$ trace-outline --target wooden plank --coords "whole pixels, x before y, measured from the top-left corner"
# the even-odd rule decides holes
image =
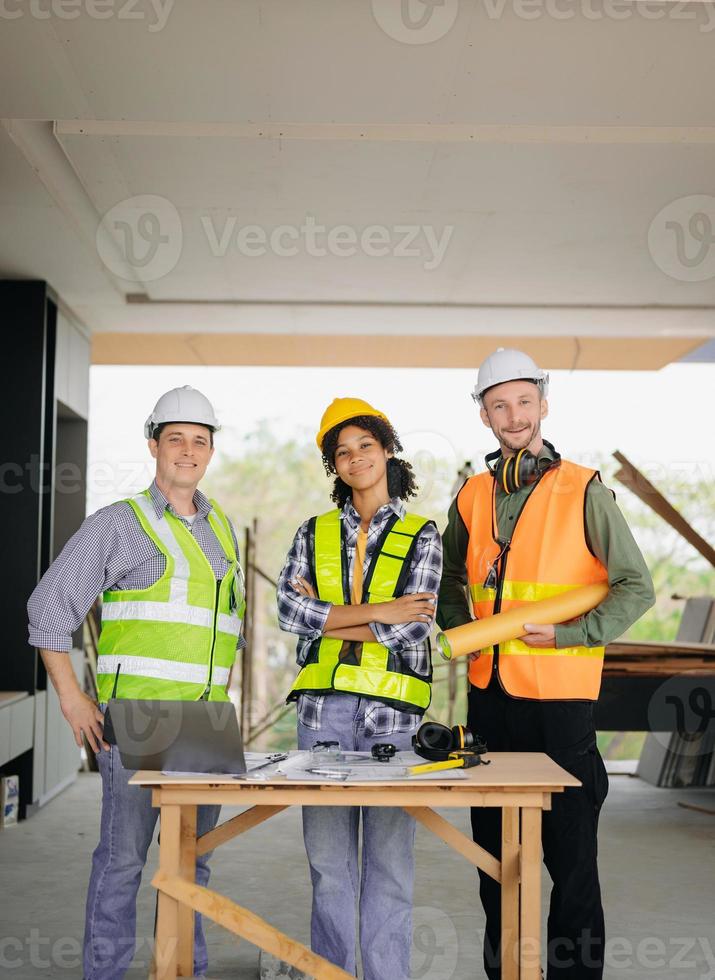
[[[519,809],[514,807],[504,807],[502,811],[501,889],[501,980],[519,980],[519,908],[520,842]]]
[[[500,792],[496,790],[483,792],[467,788],[458,792],[445,793],[434,791],[410,795],[395,789],[380,795],[368,795],[362,786],[351,787],[347,792],[344,785],[322,793],[302,786],[299,791],[276,787],[274,792],[267,792],[257,787],[248,787],[239,793],[230,787],[223,786],[207,788],[196,785],[177,785],[155,790],[154,805],[195,803],[199,804],[208,803],[236,807],[254,804],[261,806],[271,805],[362,806],[401,807],[405,805],[428,806],[434,809],[447,808],[521,806],[540,806],[545,793],[561,792],[561,788],[543,786],[523,791]]]
[[[521,810],[521,854],[520,953],[520,967],[519,980],[541,980],[540,958],[541,914],[541,872],[542,854],[541,831],[542,813],[541,809],[528,807]]]
[[[651,658],[614,658],[605,665],[605,669],[612,669],[616,668],[638,670],[648,669],[655,670],[671,669],[677,671],[687,670],[692,667],[711,669],[715,668],[715,660],[709,660],[705,658],[691,656],[680,658],[665,655]]]
[[[703,813],[710,815],[715,815],[715,809],[705,807],[680,801],[679,800],[677,804],[679,807]]]
[[[691,656],[680,658],[668,656],[649,658],[615,658],[604,665],[604,670],[607,671],[616,669],[625,670],[641,671],[649,669],[658,672],[664,673],[668,671],[679,673],[684,673],[693,670],[701,670],[707,672],[715,671],[715,659]]]
[[[403,805],[404,810],[451,847],[455,851],[467,859],[470,863],[484,871],[497,881],[501,881],[501,866],[499,860],[456,828],[444,818],[427,807],[418,807]]]
[[[612,664],[604,668],[604,676],[634,675],[660,677],[666,677],[687,675],[700,676],[713,676],[715,672],[715,663],[707,664],[697,661],[686,661],[682,662],[668,661],[651,663],[630,663],[624,662]]]
[[[669,654],[651,658],[628,658],[622,657],[614,658],[604,663],[604,671],[623,670],[641,671],[649,670],[662,673],[671,672],[675,673],[688,672],[692,670],[699,670],[711,673],[715,670],[715,659],[689,656],[685,657],[674,657]]]
[[[715,656],[715,644],[709,643],[676,640],[668,642],[640,641],[633,641],[617,640],[607,645],[605,649],[606,660],[613,656],[640,656],[665,654],[677,656],[697,655],[710,656]]]
[[[156,940],[154,953],[155,963],[155,972],[157,980],[174,980],[178,975],[178,952],[179,908],[177,900],[163,891],[158,897]],[[181,807],[174,805],[165,805],[161,807],[160,822],[160,849],[159,866],[162,873],[168,877],[179,876],[181,868]]]
[[[621,453],[617,451],[612,454],[621,466],[614,476],[692,545],[711,565],[715,566],[715,549],[699,534],[695,530],[677,509],[673,507],[660,491]]]
[[[196,836],[197,820],[197,808],[194,804],[181,807],[180,834],[180,876],[189,882],[195,882],[196,872],[197,840]],[[192,908],[179,904],[178,913],[178,935],[177,968],[178,975],[184,977],[193,977],[194,947],[194,917]]]
[[[350,974],[319,956],[300,943],[281,932],[258,916],[228,899],[206,888],[159,870],[151,882],[167,900],[182,902],[233,933],[319,980],[355,980]]]
[[[219,845],[228,841],[260,824],[271,817],[287,809],[287,805],[277,806],[254,806],[250,809],[221,824],[209,832],[197,839],[197,855],[201,856]]]

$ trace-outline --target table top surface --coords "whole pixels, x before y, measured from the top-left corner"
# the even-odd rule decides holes
[[[243,788],[254,790],[258,786],[302,790],[308,787],[324,786],[349,791],[356,788],[418,787],[431,790],[440,788],[461,789],[477,788],[481,790],[532,790],[537,787],[546,791],[560,791],[567,787],[579,787],[581,783],[544,753],[506,752],[502,753],[492,752],[483,757],[491,763],[459,771],[461,776],[454,778],[446,770],[443,777],[426,780],[406,777],[364,782],[352,779],[347,783],[329,779],[322,781],[280,777],[269,779],[236,778],[230,775],[212,774],[166,774],[154,771],[139,771],[129,780],[132,784],[156,787],[189,786],[220,786],[223,790],[230,788],[239,794]]]

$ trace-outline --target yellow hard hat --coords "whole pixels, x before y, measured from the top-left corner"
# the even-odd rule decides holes
[[[359,416],[372,416],[380,418],[389,424],[388,418],[381,412],[362,399],[346,397],[347,398],[335,398],[322,415],[320,429],[316,437],[318,448],[322,450],[323,441],[327,433],[337,425]]]

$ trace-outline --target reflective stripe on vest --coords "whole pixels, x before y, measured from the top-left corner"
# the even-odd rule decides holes
[[[137,590],[109,590],[105,592],[102,613],[102,627],[98,647],[97,677],[99,699],[104,702],[112,696],[116,672],[120,667],[116,696],[173,700],[197,700],[206,694],[210,700],[228,700],[225,689],[236,654],[236,642],[245,608],[243,584],[229,523],[214,500],[208,519],[227,560],[228,570],[219,585],[209,562],[192,534],[181,521],[167,510],[158,518],[149,495],[146,491],[126,501],[133,509],[139,524],[165,558],[165,572],[153,586]]]
[[[98,672],[114,675],[120,665],[122,678],[125,673],[131,676],[147,677],[160,680],[177,681],[193,684],[204,684],[206,675],[205,666],[198,664],[185,664],[174,661],[144,657],[102,655],[98,659]],[[213,682],[218,685],[224,685],[228,682],[230,669],[216,666],[213,672]]]
[[[423,714],[431,700],[431,678],[424,679],[399,669],[400,657],[391,657],[389,648],[377,642],[351,643],[334,638],[324,637],[312,645],[306,662],[291,690],[288,700],[294,700],[301,692],[320,693],[339,691],[365,696],[417,714]],[[429,521],[425,518],[408,513],[401,522],[397,517],[388,527],[370,563],[363,585],[363,600],[371,603],[388,601],[401,595],[415,541],[421,530]],[[318,598],[336,605],[348,603],[345,549],[343,545],[341,511],[333,510],[314,519],[314,572]]]
[[[586,584],[607,581],[607,570],[587,547],[584,526],[585,493],[596,472],[564,460],[559,467],[547,471],[529,495],[517,520],[506,559],[500,612],[562,593]],[[600,687],[604,647],[534,648],[517,639],[499,645],[497,673],[504,689],[512,696],[540,700],[597,700]],[[488,472],[469,479],[458,495],[458,510],[469,531],[467,562],[469,589],[476,619],[493,615],[497,591],[483,585],[500,548],[492,536],[496,524],[494,480]],[[469,667],[469,682],[480,688],[487,687],[494,673],[494,648],[486,648]]]

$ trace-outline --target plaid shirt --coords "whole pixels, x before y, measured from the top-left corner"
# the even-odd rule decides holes
[[[332,605],[328,602],[300,595],[290,584],[293,578],[302,577],[312,582],[308,558],[309,550],[309,521],[298,529],[279,578],[277,594],[279,623],[283,630],[298,634],[297,663],[302,667],[312,643],[322,635]],[[427,677],[431,668],[429,639],[432,623],[412,622],[394,625],[369,623],[376,640],[386,646],[412,670]],[[404,593],[431,592],[438,593],[442,567],[441,539],[436,528],[430,524],[421,531],[416,544]],[[419,725],[420,715],[399,710],[379,701],[369,701],[364,715],[366,734],[385,735],[413,730]],[[404,503],[397,497],[377,511],[368,529],[366,552],[363,574],[367,575],[376,545],[389,519],[396,514],[401,521],[406,511]],[[349,499],[343,507],[341,517],[345,525],[349,579],[351,587],[357,536],[361,519]],[[326,695],[301,694],[298,699],[298,719],[308,728],[319,730],[323,703]]]
[[[28,602],[29,642],[31,646],[61,652],[69,651],[72,646],[72,634],[80,627],[96,598],[108,589],[124,590],[148,588],[156,583],[166,570],[166,559],[143,529],[129,504],[121,501],[103,508],[86,518],[38,583]],[[197,489],[192,499],[198,514],[190,521],[179,516],[153,481],[148,491],[158,518],[167,510],[181,520],[191,532],[211,565],[217,580],[224,577],[228,569],[228,563],[220,544],[207,518],[212,508],[209,499]],[[234,528],[230,525],[237,556],[238,548]],[[237,646],[244,646],[242,638]]]

